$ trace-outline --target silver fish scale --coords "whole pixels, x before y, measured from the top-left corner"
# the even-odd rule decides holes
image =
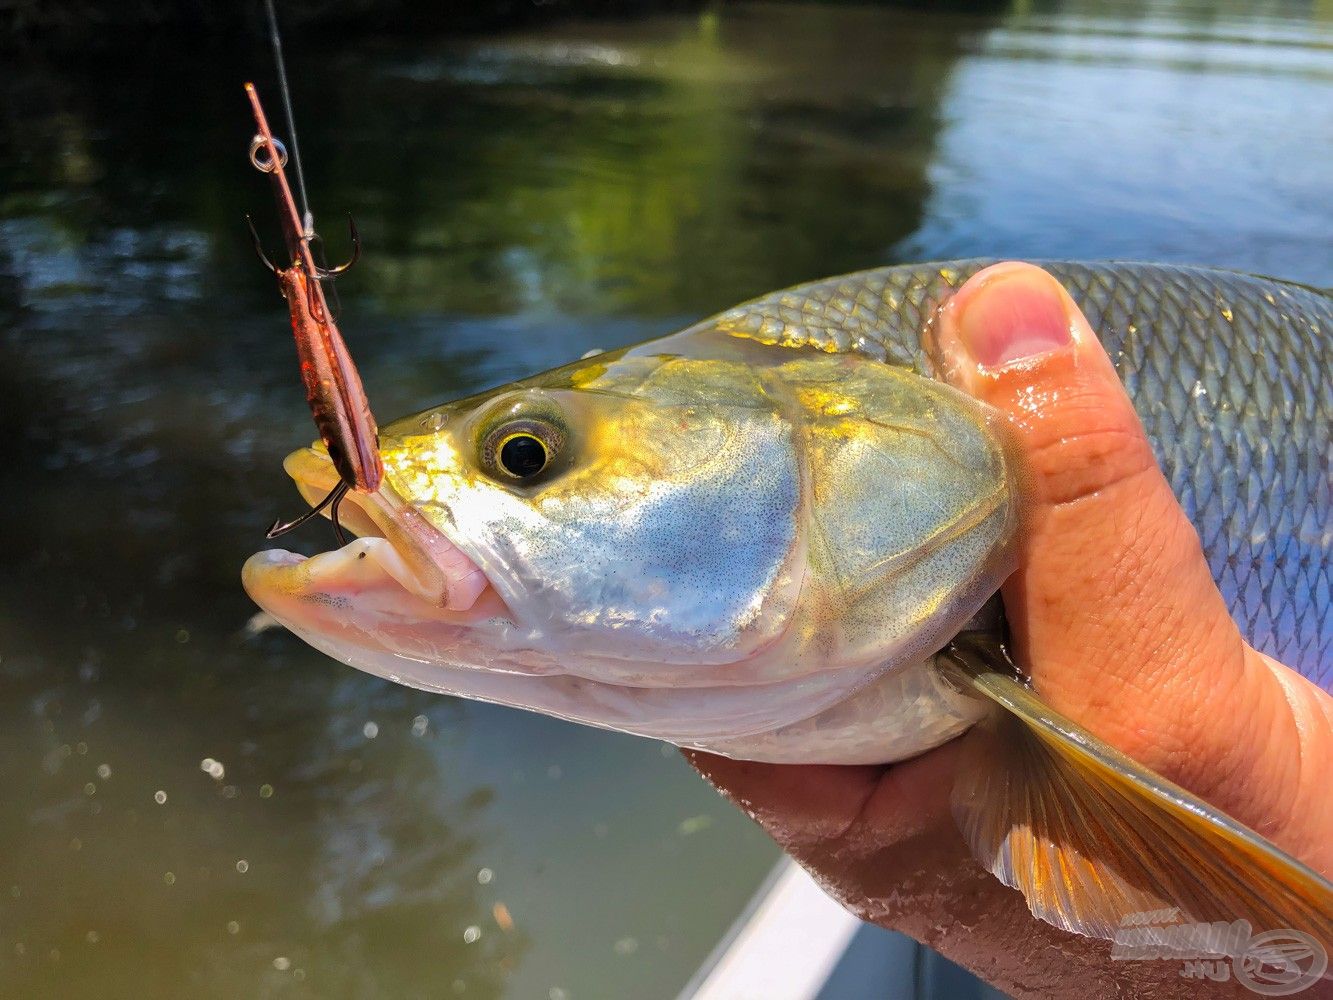
[[[1177,496],[1198,530],[1213,573],[1235,617],[1255,647],[1296,668],[1326,689],[1333,689],[1333,489],[1330,479],[1330,426],[1333,421],[1333,297],[1321,291],[1254,276],[1205,268],[1129,263],[1042,263],[1065,284],[1101,337],[1129,391]],[[763,342],[835,352],[853,351],[932,374],[922,334],[939,303],[972,274],[994,261],[970,260],[878,269],[826,280],[765,296],[699,324]]]

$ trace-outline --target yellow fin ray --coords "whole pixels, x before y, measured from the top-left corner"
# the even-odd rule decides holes
[[[1004,883],[1021,891],[1035,916],[1073,933],[1113,940],[1142,914],[1175,911],[1173,923],[1191,924],[1248,922],[1254,933],[1289,929],[1308,933],[1333,954],[1333,884],[1253,831],[1096,738],[1051,709],[1017,679],[992,665],[995,658],[961,644],[940,659],[948,677],[1002,706],[970,739],[953,794],[954,816],[977,859]]]

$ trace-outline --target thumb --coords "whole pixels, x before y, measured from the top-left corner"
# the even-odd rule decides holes
[[[1253,660],[1210,574],[1199,540],[1155,461],[1150,443],[1110,360],[1076,303],[1053,277],[1033,265],[1006,263],[974,275],[941,310],[936,329],[948,380],[1006,417],[1026,496],[1019,569],[1002,590],[1017,655],[1044,699],[1112,744],[1225,808],[1231,795],[1224,786],[1245,773],[1282,697],[1255,675]],[[1219,713],[1218,704],[1246,705],[1246,712]],[[1247,790],[1247,806],[1254,808],[1253,789]]]

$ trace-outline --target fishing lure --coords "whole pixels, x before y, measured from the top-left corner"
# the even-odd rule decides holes
[[[317,264],[310,244],[317,239],[308,206],[303,216],[299,213],[284,170],[288,152],[272,134],[254,83],[244,84],[258,130],[250,145],[251,164],[271,178],[290,264],[280,268],[265,255],[252,221],[246,216],[257,254],[277,279],[288,306],[308,403],[320,435],[341,481],[322,501],[293,521],[276,521],[266,534],[269,539],[280,536],[320,514],[327,506],[341,544],[347,542],[336,517],[339,505],[349,489],[374,493],[383,479],[383,468],[378,448],[378,430],[359,375],[339,331],[322,285],[354,265],[361,249],[355,224],[349,219],[353,251],[348,262],[329,269]]]

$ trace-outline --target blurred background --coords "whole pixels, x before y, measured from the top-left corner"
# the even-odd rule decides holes
[[[249,247],[242,214],[252,212],[272,248],[280,246],[268,183],[246,160],[252,128],[240,83],[254,77],[275,118],[279,102],[258,5],[8,1],[0,14],[0,593],[0,995],[18,997],[672,997],[689,978],[776,860],[767,839],[698,780],[670,747],[404,689],[333,663],[278,630],[250,636],[238,569],[272,520],[302,507],[279,461],[311,437],[283,302]],[[343,329],[382,420],[605,348],[646,339],[785,284],[893,262],[978,255],[1150,259],[1214,264],[1333,285],[1333,3],[958,2],[939,7],[699,3],[279,3],[311,200],[335,261],[345,245],[340,214],[354,212],[366,246],[362,264],[339,283]],[[328,548],[327,527],[313,526],[283,545]]]

